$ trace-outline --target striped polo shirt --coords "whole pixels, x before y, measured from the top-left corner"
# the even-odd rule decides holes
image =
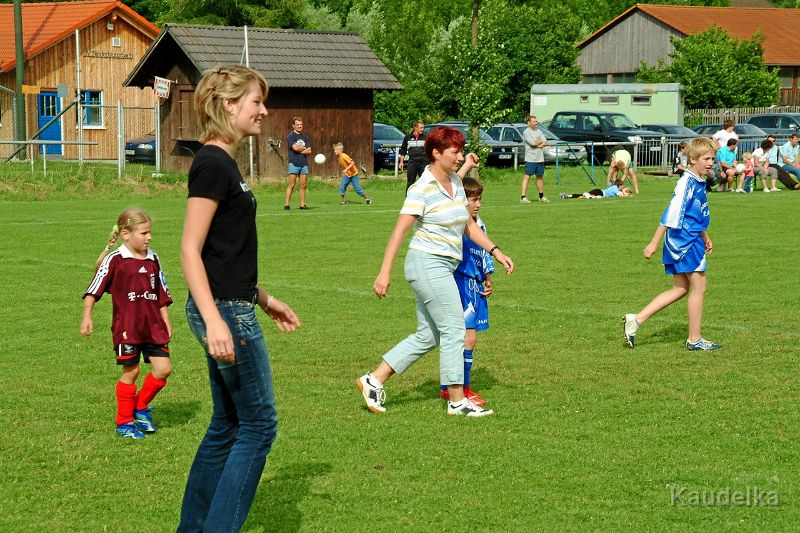
[[[454,196],[450,197],[427,167],[421,176],[409,189],[400,213],[418,217],[415,224],[415,230],[408,248],[436,255],[451,257],[460,261],[462,257],[462,239],[468,218],[467,207],[468,203],[462,183],[457,174],[451,173],[450,177]]]

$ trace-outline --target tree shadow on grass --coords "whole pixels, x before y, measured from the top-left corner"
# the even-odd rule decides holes
[[[310,488],[315,477],[325,476],[332,471],[332,465],[328,463],[321,463],[307,462],[305,463],[292,463],[281,468],[274,477],[268,480],[262,480],[257,493],[244,529],[253,529],[266,532],[294,532],[301,530],[303,515],[299,508],[301,502],[309,496]],[[328,494],[318,494],[317,497],[330,498]]]
[[[177,427],[185,425],[191,420],[197,416],[201,409],[201,402],[196,400],[189,401],[178,401],[154,402],[153,407],[153,411],[156,422],[159,426],[168,427]]]

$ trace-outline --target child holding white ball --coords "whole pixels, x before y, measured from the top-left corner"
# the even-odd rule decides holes
[[[364,191],[359,182],[359,175],[357,167],[352,158],[343,152],[343,144],[339,142],[333,145],[334,152],[342,169],[342,178],[339,187],[339,194],[341,197],[341,205],[346,205],[349,203],[346,197],[346,191],[348,184],[352,184],[353,188],[357,194],[363,197],[368,205],[372,203],[371,199]]]
[[[93,332],[92,309],[106,291],[111,295],[113,307],[112,334],[117,364],[122,366],[122,375],[116,386],[117,407],[116,431],[122,438],[140,439],[156,431],[149,405],[153,399],[163,388],[172,370],[168,343],[172,335],[167,309],[172,301],[157,255],[149,247],[151,236],[151,219],[145,211],[137,208],[127,208],[120,214],[107,245],[96,262],[94,278],[84,293],[84,308],[80,331],[86,338]],[[138,393],[136,383],[140,368],[140,356],[152,366],[152,371],[146,376]],[[123,244],[112,251],[118,237],[122,238]]]

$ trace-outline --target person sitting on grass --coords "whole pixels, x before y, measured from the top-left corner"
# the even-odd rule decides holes
[[[770,165],[770,151],[774,146],[772,141],[768,139],[761,142],[760,147],[753,151],[753,156],[754,170],[761,178],[761,183],[763,188],[763,192],[776,192],[780,190],[777,188],[778,170],[775,165]],[[767,177],[771,177],[772,190],[768,186]]]
[[[587,192],[581,193],[561,193],[559,198],[564,199],[576,198],[581,199],[589,199],[611,197],[623,197],[630,196],[633,194],[630,188],[626,187],[623,187],[624,181],[620,179],[616,179],[610,186],[603,190],[599,189],[593,189]]]
[[[607,175],[606,186],[611,185],[613,175],[615,181],[618,179],[620,171],[622,173],[621,180],[624,181],[628,175],[633,183],[635,193],[639,194],[637,175],[631,163],[632,156],[626,149],[621,149],[612,153],[610,165]]]
[[[352,183],[353,188],[357,194],[363,197],[368,205],[372,203],[372,199],[368,196],[360,185],[359,180],[359,173],[355,163],[352,158],[343,152],[343,144],[339,142],[333,145],[334,153],[336,156],[339,164],[342,168],[342,178],[339,187],[339,194],[341,197],[341,204],[346,205],[349,203],[346,197],[346,191],[348,184]]]

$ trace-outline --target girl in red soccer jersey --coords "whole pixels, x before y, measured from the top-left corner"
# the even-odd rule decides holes
[[[116,430],[122,438],[143,439],[145,434],[157,431],[152,419],[149,403],[166,384],[166,379],[172,373],[168,344],[172,332],[167,310],[172,301],[157,255],[149,249],[152,221],[146,212],[137,208],[127,208],[120,214],[117,224],[113,229],[108,244],[97,260],[95,276],[84,294],[84,310],[80,330],[87,337],[93,332],[92,311],[95,303],[106,292],[111,294],[113,306],[112,335],[115,348],[117,364],[122,365],[122,375],[116,386],[117,405]],[[152,363],[152,371],[146,376],[138,395],[136,383],[140,367],[140,354],[146,363]],[[112,252],[118,237],[122,238],[123,244]]]

